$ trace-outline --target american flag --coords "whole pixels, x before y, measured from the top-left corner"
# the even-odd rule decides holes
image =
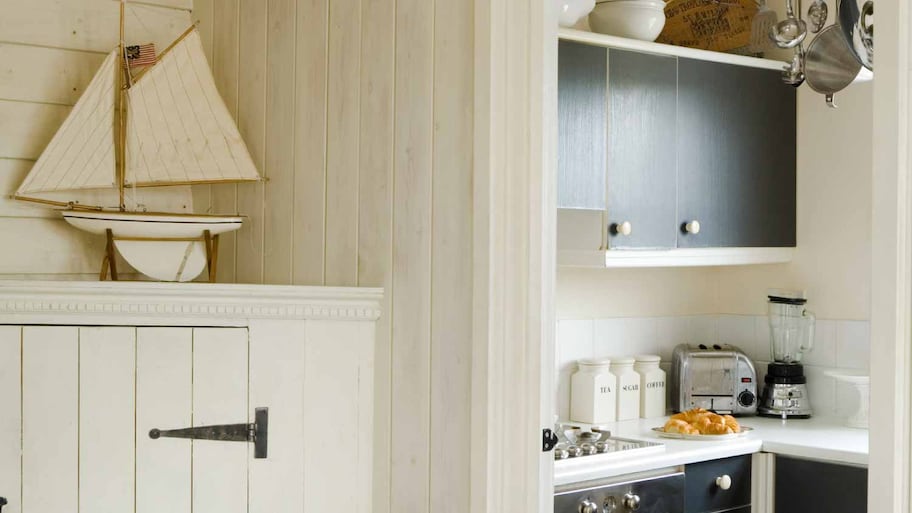
[[[155,43],[147,43],[147,44],[127,46],[126,49],[126,56],[130,67],[145,66],[154,64],[156,61]]]

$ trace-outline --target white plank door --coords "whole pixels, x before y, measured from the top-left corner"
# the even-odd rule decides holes
[[[22,411],[22,482],[21,511],[40,513],[76,513],[78,509],[79,466],[78,437],[78,389],[78,328],[72,327],[26,326],[22,332],[22,378],[21,389]]]
[[[148,434],[153,429],[169,430],[197,426],[246,423],[248,415],[248,353],[247,330],[240,328],[138,328],[136,368],[136,513],[155,513],[166,505],[169,513],[241,513],[247,510],[248,464],[248,448],[246,443],[170,438],[151,439]]]
[[[0,388],[0,497],[5,497],[10,503],[4,510],[5,513],[21,513],[21,395],[20,391],[21,377],[21,329],[17,326],[0,326]]]
[[[11,501],[3,513],[151,513],[163,510],[173,513],[322,512],[333,508],[341,496],[357,511],[370,510],[372,467],[373,324],[353,321],[253,322],[249,328],[0,326],[0,476],[0,495]],[[252,423],[256,407],[269,408],[268,458],[256,460],[252,443],[148,436],[151,430]]]

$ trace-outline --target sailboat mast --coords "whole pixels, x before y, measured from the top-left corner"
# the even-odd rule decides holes
[[[121,0],[120,5],[119,64],[119,75],[120,79],[118,100],[119,122],[119,129],[117,135],[117,146],[120,156],[119,164],[117,168],[117,181],[119,196],[119,207],[120,211],[125,211],[125,196],[124,192],[125,186],[126,148],[126,114],[125,110],[126,96],[126,90],[128,86],[128,65],[126,56],[124,20],[125,18],[125,6],[126,0]]]

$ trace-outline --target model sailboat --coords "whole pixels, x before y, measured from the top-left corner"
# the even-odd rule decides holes
[[[261,179],[233,120],[217,90],[195,25],[189,29],[158,57],[152,65],[133,75],[128,64],[123,32],[124,6],[121,2],[121,43],[108,55],[88,87],[14,195],[15,199],[61,208],[64,219],[79,229],[107,236],[106,253],[102,262],[101,279],[105,279],[110,269],[112,279],[118,280],[114,248],[139,272],[163,281],[190,281],[208,267],[210,281],[214,281],[219,234],[236,230],[243,224],[240,216],[152,213],[126,207],[126,196],[138,188],[256,181]],[[118,205],[90,204],[103,188],[118,194],[108,194]]]

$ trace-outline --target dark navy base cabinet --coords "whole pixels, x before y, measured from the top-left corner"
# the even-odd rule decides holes
[[[751,489],[751,454],[685,465],[685,513],[731,512],[744,513],[750,513]],[[727,475],[730,480],[730,485],[728,489],[724,489],[717,484],[717,479]]]
[[[775,474],[775,513],[802,513],[815,512],[838,513],[863,513],[867,511],[867,468],[777,456]]]

